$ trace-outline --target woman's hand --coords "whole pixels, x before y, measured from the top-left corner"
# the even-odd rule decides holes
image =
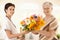
[[[18,35],[20,36],[17,36],[18,39],[23,40],[25,35],[26,34],[30,32],[26,30],[23,30],[25,31],[21,31]]]
[[[22,35],[21,35],[17,37],[19,40],[24,40],[25,37]]]
[[[24,35],[25,34],[29,33],[29,31],[25,30],[23,32],[22,30],[20,34]]]

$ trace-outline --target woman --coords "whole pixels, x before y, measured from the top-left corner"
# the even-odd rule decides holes
[[[5,6],[4,10],[6,14],[6,18],[5,21],[6,19],[6,24],[5,31],[9,39],[10,40],[17,40],[17,37],[19,37],[25,34],[26,33],[28,32],[26,31],[24,31],[20,33],[17,33],[16,27],[13,23],[11,19],[12,15],[14,14],[15,6],[15,5],[11,3],[7,3]]]
[[[45,2],[44,4],[43,2],[43,11],[45,15],[46,15],[44,19],[46,23],[45,27],[41,30],[43,31],[40,31],[40,34],[45,36],[46,37],[42,37],[41,40],[57,40],[55,37],[57,28],[58,26],[56,18],[51,14],[53,7],[52,8],[53,4],[49,2]]]

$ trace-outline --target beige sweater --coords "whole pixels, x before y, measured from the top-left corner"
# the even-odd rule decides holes
[[[56,18],[55,19],[52,15],[49,19],[44,18],[45,21],[47,25],[43,28],[44,31],[48,31],[49,33],[50,30],[54,30],[56,32],[58,25]],[[40,40],[52,40],[55,36],[56,35],[53,36],[52,34],[50,39],[43,35],[41,35],[40,38]]]

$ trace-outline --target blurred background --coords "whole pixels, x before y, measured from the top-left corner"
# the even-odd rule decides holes
[[[15,6],[15,13],[12,18],[12,20],[16,26],[19,33],[19,31],[21,26],[20,25],[20,21],[27,17],[28,17],[33,14],[42,15],[44,16],[42,8],[42,4],[47,1],[54,3],[53,4],[53,12],[52,13],[57,19],[59,26],[56,33],[59,34],[60,34],[60,30],[59,32],[60,28],[60,0],[0,0],[0,16],[3,17],[5,16],[4,7],[5,4],[7,3],[11,3],[15,4],[16,8]]]

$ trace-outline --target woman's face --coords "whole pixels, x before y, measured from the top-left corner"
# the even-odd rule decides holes
[[[45,14],[51,13],[52,9],[52,6],[51,5],[47,3],[48,4],[43,5],[43,10]]]
[[[11,6],[10,7],[9,6],[7,10],[6,8],[6,15],[10,16],[11,17],[14,13],[14,11],[15,7]]]

